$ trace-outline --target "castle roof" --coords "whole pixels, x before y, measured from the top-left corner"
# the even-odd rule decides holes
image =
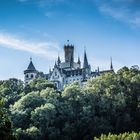
[[[37,72],[37,71],[32,61],[32,58],[30,58],[30,62],[27,68],[24,72],[25,73],[33,72]]]
[[[66,76],[67,77],[75,76],[82,75],[82,69],[76,69],[72,70],[63,70],[63,72]]]
[[[36,70],[34,65],[33,64],[32,60],[31,60],[27,69],[28,70]]]

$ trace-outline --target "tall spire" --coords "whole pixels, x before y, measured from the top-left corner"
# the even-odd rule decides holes
[[[49,73],[51,73],[51,67],[49,65]]]
[[[86,50],[84,50],[84,59],[83,68],[88,68],[89,67],[87,57]]]
[[[57,67],[57,64],[55,60],[55,64],[54,67]]]
[[[57,64],[59,65],[61,62],[59,55],[58,56]]]
[[[110,61],[111,61],[110,70],[114,70],[113,69],[112,57],[111,56]]]
[[[32,57],[30,57],[30,63],[32,61]]]
[[[97,70],[99,74],[100,70],[99,65],[97,69]]]
[[[80,57],[78,55],[78,62],[76,63],[81,64]]]

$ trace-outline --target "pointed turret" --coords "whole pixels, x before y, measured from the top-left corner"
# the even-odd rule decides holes
[[[81,68],[81,61],[79,56],[78,55],[78,59],[77,64],[80,66],[77,68]]]
[[[100,70],[99,65],[97,69],[97,70],[99,74]]]
[[[38,72],[35,67],[32,61],[32,58],[30,58],[30,62],[27,68],[24,72],[25,78],[25,83],[28,84],[32,79],[36,78],[36,76]]]
[[[77,62],[80,66],[81,62],[79,57],[78,55],[78,60]]]
[[[59,55],[58,58],[57,62],[58,66],[60,65],[61,61]]]
[[[89,64],[88,63],[86,51],[85,49],[84,53],[84,57],[83,70],[83,79],[86,80],[90,77],[91,73],[91,68]]]
[[[86,49],[84,52],[84,59],[83,68],[89,68],[87,57],[86,53]]]
[[[56,68],[57,66],[56,60],[55,63],[54,67]]]
[[[30,62],[28,66],[27,70],[34,70],[32,71],[36,70],[34,64],[33,66],[32,58],[30,58]]]
[[[51,68],[49,68],[49,72],[51,75]]]
[[[37,71],[32,61],[32,58],[30,58],[30,62],[27,68],[24,72],[25,74],[31,72],[36,72]]]
[[[110,59],[111,63],[110,66],[110,70],[114,70],[112,60],[112,56]]]

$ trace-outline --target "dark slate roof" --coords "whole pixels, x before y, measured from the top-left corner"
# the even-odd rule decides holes
[[[115,72],[112,70],[104,70],[99,72],[101,73],[100,74],[108,73],[111,72]]]
[[[27,69],[28,70],[36,70],[31,60],[30,63]]]
[[[32,60],[31,60],[27,68],[24,72],[24,74],[32,72],[37,72],[37,71],[34,66]]]
[[[66,70],[68,71],[64,70],[63,69],[63,73],[66,74],[66,77],[75,76],[82,75],[82,69],[76,69],[74,70]]]
[[[44,74],[44,77],[48,80],[50,76],[49,74]]]

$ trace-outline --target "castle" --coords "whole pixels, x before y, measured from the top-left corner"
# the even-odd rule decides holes
[[[55,62],[54,67],[52,70],[50,70],[48,74],[44,74],[43,72],[39,72],[35,67],[33,64],[32,59],[30,59],[30,62],[28,67],[24,72],[25,80],[25,84],[27,84],[32,80],[39,77],[43,77],[50,81],[54,83],[58,90],[62,90],[64,86],[73,82],[77,82],[81,85],[83,85],[89,78],[98,76],[103,73],[111,72],[115,71],[113,70],[112,59],[111,62],[110,68],[109,70],[101,71],[99,69],[94,71],[91,71],[91,67],[88,62],[86,51],[84,51],[84,57],[83,64],[81,67],[81,62],[79,56],[77,62],[74,61],[74,45],[69,44],[69,41],[68,43],[64,45],[64,55],[65,61],[63,62],[61,62],[59,55],[57,61]]]

